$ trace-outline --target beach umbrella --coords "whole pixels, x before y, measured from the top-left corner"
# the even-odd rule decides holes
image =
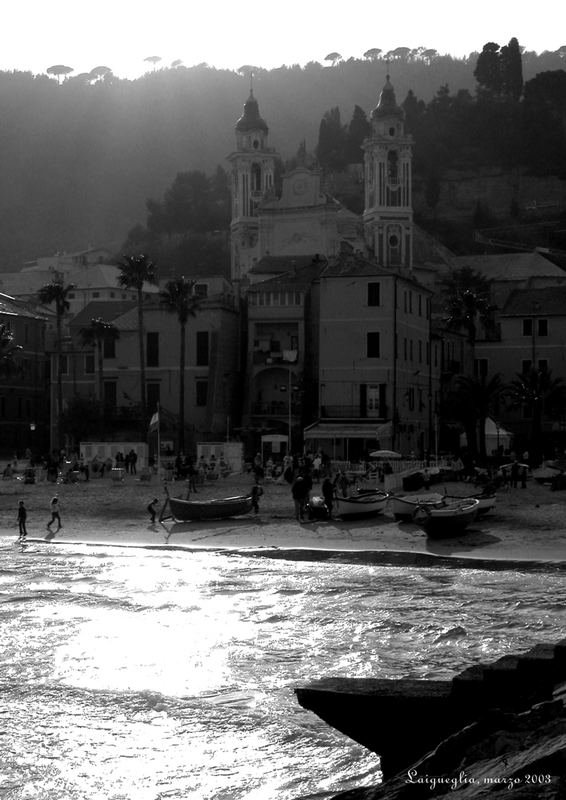
[[[370,458],[375,459],[386,459],[388,460],[399,459],[403,458],[401,454],[397,452],[389,450],[378,450],[370,452]]]

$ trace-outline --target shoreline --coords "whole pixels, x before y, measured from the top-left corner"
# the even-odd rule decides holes
[[[135,476],[128,476],[122,484],[106,478],[75,484],[24,484],[18,481],[0,482],[0,523],[3,535],[17,539],[16,511],[19,499],[24,499],[28,512],[28,543],[138,547],[148,549],[175,549],[194,552],[205,551],[261,557],[399,565],[456,566],[462,568],[537,570],[546,571],[566,570],[566,495],[530,481],[526,489],[512,489],[498,493],[496,508],[478,519],[465,531],[450,539],[432,540],[414,523],[396,522],[387,511],[374,517],[359,520],[297,521],[294,517],[290,488],[287,484],[265,482],[259,513],[237,518],[177,523],[170,519],[151,524],[145,506],[156,496],[159,500],[158,517],[165,501],[163,487],[157,483],[142,482]],[[248,475],[236,475],[200,487],[196,499],[208,499],[247,492],[254,481]],[[59,495],[63,527],[53,539],[45,539],[45,527],[49,519],[49,499],[55,493]],[[462,495],[475,490],[472,484],[460,483],[434,485],[430,490]],[[184,496],[185,483],[170,483],[172,496]],[[316,483],[312,493],[320,491]]]
[[[62,545],[62,546],[136,549],[169,552],[208,553],[245,557],[276,559],[294,561],[311,561],[382,566],[445,567],[456,569],[479,569],[489,571],[505,571],[509,570],[535,572],[566,572],[566,559],[545,560],[498,558],[484,558],[435,555],[420,551],[394,550],[349,550],[316,548],[254,547],[237,548],[218,546],[197,546],[189,544],[153,543],[136,543],[103,539],[51,539],[35,537],[27,537],[26,544]]]

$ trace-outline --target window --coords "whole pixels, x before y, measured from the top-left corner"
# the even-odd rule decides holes
[[[418,295],[418,315],[421,316],[422,316],[422,296],[420,295]]]
[[[524,360],[523,359],[522,364],[521,374],[525,375],[526,374],[532,369],[532,361],[530,360]]]
[[[60,374],[64,375],[68,374],[69,370],[68,356],[66,355],[61,355],[60,358],[59,362]]]
[[[147,408],[152,411],[157,408],[157,407],[160,402],[160,384],[157,382],[147,382],[146,386]]]
[[[544,373],[548,372],[548,360],[544,359],[542,359],[538,361],[538,368],[539,372]]]
[[[194,289],[194,293],[195,297],[200,298],[206,298],[208,295],[208,288],[207,284],[195,284]]]
[[[209,331],[198,331],[196,334],[196,366],[209,366]]]
[[[367,299],[368,306],[380,306],[380,282],[370,282],[367,287],[368,291]]]
[[[86,374],[93,374],[95,371],[95,360],[94,355],[90,354],[85,356],[85,365],[84,369]]]
[[[531,319],[524,319],[523,322],[522,326],[523,330],[523,336],[532,336],[533,330],[533,320]]]
[[[544,337],[548,336],[548,320],[544,319],[539,319],[538,322],[538,335],[540,336],[544,336]]]
[[[479,359],[475,359],[474,364],[474,377],[486,377],[488,373],[488,359],[483,358]]]
[[[92,296],[94,297],[92,298],[99,298],[100,296],[100,292],[95,291]]]
[[[423,359],[423,344],[422,340],[418,340],[418,357],[419,363],[422,363]]]
[[[106,338],[103,344],[103,355],[105,359],[116,359],[116,342],[114,339]]]
[[[366,358],[380,358],[380,332],[368,332],[366,335]]]
[[[159,332],[148,332],[146,336],[146,366],[151,367],[155,367],[159,366]]]
[[[208,381],[198,380],[196,383],[196,406],[202,407],[207,405],[208,385]]]
[[[409,388],[406,393],[406,397],[408,405],[410,411],[413,411],[415,407],[415,392],[414,388]]]

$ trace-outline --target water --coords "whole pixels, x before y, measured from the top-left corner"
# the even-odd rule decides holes
[[[293,800],[300,797],[325,798],[350,787],[378,783],[379,759],[299,707],[292,688],[309,680],[332,675],[446,679],[473,663],[561,638],[566,600],[561,574],[494,572],[440,568],[417,568],[305,562],[123,548],[29,545],[23,553],[6,537],[0,540],[1,698],[0,796],[5,800],[157,800],[163,798],[208,800]]]

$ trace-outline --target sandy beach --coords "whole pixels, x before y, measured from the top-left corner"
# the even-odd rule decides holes
[[[502,568],[508,564],[527,567],[544,566],[566,570],[566,493],[551,491],[549,487],[529,481],[526,489],[509,489],[498,493],[497,508],[476,521],[467,531],[452,539],[433,541],[415,524],[397,522],[387,513],[365,520],[297,522],[294,518],[290,487],[284,483],[265,483],[259,514],[225,520],[176,523],[169,519],[152,525],[145,507],[154,497],[159,499],[158,516],[165,499],[164,487],[155,477],[149,483],[129,474],[122,483],[106,478],[71,484],[40,483],[27,485],[17,480],[0,482],[0,516],[3,534],[17,536],[16,510],[20,499],[24,499],[28,513],[28,541],[46,541],[50,497],[57,492],[60,498],[63,527],[51,541],[53,545],[74,543],[217,550],[244,550],[251,554],[275,557],[324,559],[329,558],[356,559],[386,563],[440,563],[445,559],[480,566],[485,561],[493,568]],[[236,475],[200,486],[196,500],[246,493],[253,483],[249,475]],[[431,490],[463,495],[474,487],[463,483],[434,485]],[[186,487],[181,481],[169,485],[171,495],[185,497]]]

